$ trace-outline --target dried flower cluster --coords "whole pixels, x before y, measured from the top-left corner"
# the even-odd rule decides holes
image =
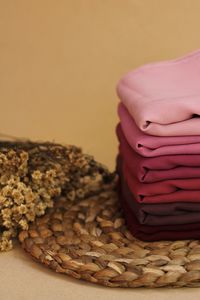
[[[64,146],[52,143],[16,142],[1,141],[0,144],[0,252],[12,249],[12,238],[16,236],[18,229],[27,230],[29,222],[34,221],[35,217],[43,215],[46,209],[53,206],[53,202],[59,195],[64,195],[68,201],[72,201],[97,193],[101,186],[102,182],[109,182],[112,176],[105,167],[98,163],[90,156],[82,153],[80,148],[73,146]]]

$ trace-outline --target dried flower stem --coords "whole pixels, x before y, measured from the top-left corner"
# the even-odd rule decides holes
[[[40,216],[44,214],[46,209],[53,206],[53,200],[62,195],[69,201],[73,201],[96,193],[101,187],[102,182],[110,181],[112,176],[105,167],[98,163],[90,156],[82,153],[81,149],[75,146],[65,146],[58,144],[46,142],[47,143],[40,143],[28,141],[0,141],[0,252],[12,249],[12,238],[16,236],[18,229],[28,230],[29,222],[34,221],[36,216]]]

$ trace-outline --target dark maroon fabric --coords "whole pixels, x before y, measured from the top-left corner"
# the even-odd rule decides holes
[[[119,200],[123,209],[124,214],[127,226],[131,233],[137,238],[144,241],[156,241],[163,240],[196,239],[200,239],[200,223],[185,224],[171,225],[167,225],[153,226],[140,224],[134,214],[128,202],[123,198],[120,184],[118,184],[118,190]]]
[[[200,223],[192,224],[175,225],[163,226],[154,226],[142,225],[138,223],[138,222],[127,203],[123,200],[121,202],[125,216],[127,226],[131,233],[137,238],[144,241],[150,241],[169,240],[200,239]]]
[[[119,142],[119,151],[123,158],[126,164],[128,165],[131,172],[139,181],[144,183],[161,181],[171,179],[196,178],[200,178],[200,155],[169,155],[153,157],[144,157],[140,155],[135,151],[131,147],[128,143],[124,135],[120,124],[118,124],[116,128],[116,132]]]

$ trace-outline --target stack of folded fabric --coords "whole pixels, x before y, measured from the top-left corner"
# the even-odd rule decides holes
[[[119,154],[117,160],[117,171],[119,175],[119,194],[129,228],[134,236],[143,240],[150,241],[170,239],[170,240],[200,238],[200,86],[199,82],[200,74],[200,50],[196,52],[172,61],[155,63],[146,65],[126,74],[119,82],[117,86],[117,92],[121,101],[118,107],[119,123],[116,130],[119,143]]]

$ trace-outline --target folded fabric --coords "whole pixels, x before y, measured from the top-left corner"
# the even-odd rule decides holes
[[[117,92],[119,97],[126,107],[134,119],[138,127],[143,131],[148,134],[160,136],[177,136],[200,135],[200,87],[199,83],[200,73],[200,50],[189,54],[179,59],[156,63],[146,65],[128,73],[120,80],[117,86]]]
[[[153,204],[149,204],[139,203],[134,199],[134,195],[130,192],[129,188],[122,175],[120,174],[120,178],[119,182],[121,191],[122,201],[125,200],[129,205],[132,212],[136,217],[139,223],[153,226],[181,224],[187,224],[199,222],[200,224],[200,203],[191,203],[185,202]]]
[[[200,222],[200,203],[180,202],[168,203],[152,204],[140,203],[136,201],[134,196],[131,192],[125,179],[123,175],[122,167],[123,165],[123,160],[122,156],[118,155],[117,159],[116,170],[119,176],[118,187],[121,193],[122,201],[125,200],[136,217],[140,224],[152,225],[153,226],[175,224],[183,224]]]
[[[200,239],[200,223],[173,225],[153,226],[143,225],[139,224],[139,223],[134,215],[131,210],[129,205],[124,201],[124,198],[122,201],[121,196],[119,198],[123,209],[127,225],[128,228],[133,235],[134,236],[139,239],[145,241],[149,241],[149,242],[153,241],[164,240],[173,240],[196,239]]]
[[[138,202],[148,203],[171,202],[180,202],[178,201],[187,202],[200,202],[200,178],[186,179],[181,179],[167,180],[159,182],[147,183],[143,183],[139,182],[137,178],[133,176],[128,166],[127,166],[123,160],[123,174],[130,189],[133,194]]]
[[[118,124],[116,130],[117,135],[119,142],[119,151],[122,156],[124,161],[128,165],[131,172],[140,182],[155,182],[170,179],[193,178],[200,178],[200,155],[172,155],[153,157],[147,158],[140,155],[131,148],[126,139],[124,135],[120,124]]]
[[[118,114],[120,119],[123,132],[128,142],[133,149],[138,153],[143,156],[148,157],[152,157],[166,155],[196,154],[200,154],[200,136],[183,136],[161,137],[148,135],[141,131],[136,125],[133,119],[125,107],[121,102],[118,107]]]

